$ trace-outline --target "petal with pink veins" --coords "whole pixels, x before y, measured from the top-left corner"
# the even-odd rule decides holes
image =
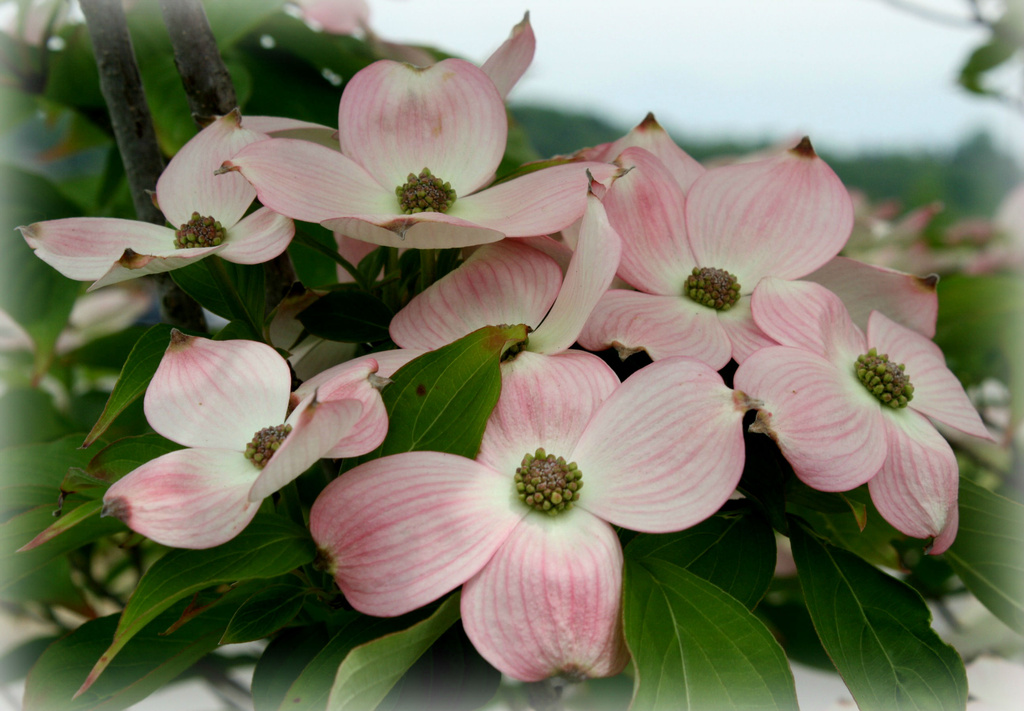
[[[425,212],[414,215],[358,215],[351,217],[338,217],[321,221],[326,228],[375,245],[403,248],[438,249],[458,248],[496,242],[505,236],[500,232],[444,213]]]
[[[536,45],[535,36],[529,20],[529,13],[527,10],[522,21],[514,26],[509,37],[481,66],[481,70],[491,78],[503,100],[526,71],[533,59]]]
[[[291,219],[264,207],[251,213],[226,231],[226,242],[218,255],[228,261],[240,264],[258,264],[272,260],[286,250],[295,233],[294,223]]]
[[[880,403],[858,380],[851,364],[849,372],[843,372],[817,354],[795,348],[778,346],[761,349],[741,363],[734,376],[734,388],[765,403],[750,430],[768,435],[775,441],[799,478],[814,488],[823,491],[846,491],[865,483],[879,471],[886,456],[886,437]]]
[[[729,362],[732,346],[714,311],[684,297],[670,295],[664,296],[624,290],[613,289],[606,292],[598,302],[579,337],[579,342],[585,349],[597,351],[614,346],[623,357],[639,350],[644,350],[655,360],[675,355],[680,355],[698,358],[714,368],[721,368]]]
[[[653,293],[682,293],[686,280],[696,263],[688,245],[684,211],[685,198],[681,189],[671,175],[655,156],[642,148],[629,148],[619,156],[618,161],[623,167],[632,169],[613,183],[604,199],[610,222],[623,239],[623,246],[619,275],[634,287]]]
[[[934,337],[938,310],[938,301],[936,292],[937,276],[919,277],[895,270],[863,263],[840,255],[804,278],[822,285],[840,297],[858,328],[866,330],[870,313],[874,310],[880,311],[899,323],[920,333],[929,338]]]
[[[936,538],[930,553],[937,554],[947,550],[956,536],[958,521],[957,499],[959,482],[958,467],[954,453],[946,441],[925,418],[909,409],[905,411],[884,411],[888,443],[888,455],[878,475],[868,483],[873,502],[886,521],[905,534],[917,538]]]
[[[89,287],[88,291],[93,291],[102,287],[138,278],[144,275],[162,273],[181,268],[223,250],[225,245],[220,246],[184,249],[165,249],[160,253],[139,253],[129,248],[125,249],[121,256],[109,266],[108,270]]]
[[[113,484],[104,495],[103,515],[117,517],[133,530],[163,545],[181,548],[202,549],[219,545],[233,538],[251,521],[260,505],[248,502],[247,493],[258,473],[255,467],[238,451],[199,448],[174,451],[147,462]]]
[[[360,71],[347,82],[339,107],[339,139],[341,151],[359,164],[393,195],[395,188],[407,183],[409,173],[418,174],[425,168],[454,189],[458,197],[472,193],[491,179],[504,153],[507,136],[507,117],[502,97],[488,75],[472,64],[460,59],[447,59],[427,67],[418,67],[389,60],[379,60]]]
[[[904,364],[914,390],[913,397],[908,406],[934,419],[968,434],[992,441],[992,437],[968,398],[960,382],[947,366],[943,354],[937,345],[914,331],[893,321],[880,312],[873,312],[869,318],[868,333],[868,344],[881,353],[887,353],[893,362]]]
[[[558,293],[562,279],[561,271],[554,261],[537,250],[515,241],[504,240],[479,248],[458,268],[443,277],[410,301],[392,320],[389,329],[392,338],[400,347],[427,350],[440,348],[484,326],[506,324],[524,324],[534,329],[551,307]]]
[[[467,635],[483,657],[500,671],[520,681],[538,681],[561,673],[576,679],[611,676],[624,669],[629,659],[621,629],[621,595],[623,556],[617,537],[609,524],[578,508],[554,518],[533,513],[525,518],[478,574],[464,584],[461,605],[462,617]]]
[[[595,305],[611,284],[619,264],[622,243],[618,233],[612,227],[600,200],[592,194],[588,196],[588,205],[583,217],[578,242],[554,303],[541,324],[530,337],[527,348],[533,352],[551,354],[567,350],[577,339]]]
[[[751,298],[742,296],[730,309],[718,311],[718,323],[724,331],[732,347],[731,356],[737,363],[741,363],[755,351],[778,343],[763,332],[754,321],[751,309]]]
[[[603,403],[590,422],[570,458],[580,466],[583,484],[578,505],[610,523],[638,531],[658,533],[683,530],[711,516],[733,493],[742,473],[745,456],[742,422],[745,408],[715,370],[695,359],[674,357],[658,361],[633,374]]]
[[[515,496],[512,476],[499,474],[473,460],[449,454],[423,451],[397,454],[362,464],[330,483],[318,497],[310,513],[310,531],[346,599],[358,610],[375,616],[397,616],[433,601],[478,573],[529,510]]]
[[[327,454],[330,449],[356,425],[363,410],[361,402],[351,399],[324,402],[316,400],[315,396],[300,403],[285,422],[293,428],[262,470],[249,492],[249,501],[257,502],[286,485]]]
[[[705,172],[705,168],[676,144],[656,120],[653,113],[648,113],[644,120],[623,137],[612,143],[599,147],[600,151],[594,154],[593,160],[611,160],[628,148],[636,147],[645,149],[653,154],[671,174],[684,193],[688,191],[693,182]]]
[[[291,388],[291,375],[286,361],[268,345],[244,340],[215,341],[186,335],[174,330],[170,343],[146,391],[144,409],[149,424],[160,434],[184,446],[222,448],[242,452],[258,430],[284,422]]]
[[[810,273],[833,258],[845,244],[853,228],[853,208],[848,192],[834,172],[813,151],[806,140],[797,147],[767,159],[710,169],[695,181],[687,195],[686,222],[691,247],[699,266],[728,270],[748,291],[765,275],[794,279]]]

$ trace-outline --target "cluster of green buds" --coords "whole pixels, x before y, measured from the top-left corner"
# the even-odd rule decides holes
[[[724,270],[707,267],[695,267],[687,279],[685,290],[686,295],[691,299],[705,306],[719,310],[728,310],[740,299],[740,287],[735,276]]]
[[[534,454],[526,454],[516,471],[514,479],[518,498],[532,508],[553,515],[572,508],[574,503],[579,497],[579,489],[583,486],[582,475],[575,462],[567,463],[564,458],[548,454],[540,447]]]
[[[291,425],[284,424],[265,428],[256,433],[246,448],[245,455],[255,466],[261,469],[269,462],[273,455],[279,448],[292,429]]]
[[[867,353],[857,357],[856,370],[858,378],[872,394],[885,404],[893,408],[904,408],[913,398],[914,387],[905,371],[905,365],[890,362],[887,354],[878,354],[876,349],[872,348]]]
[[[418,176],[412,173],[408,175],[406,183],[397,187],[395,191],[403,214],[414,214],[422,212],[446,212],[456,200],[456,193],[449,182],[445,182],[431,174],[430,170],[425,167]]]
[[[175,231],[175,248],[180,249],[218,246],[223,243],[225,236],[225,230],[220,222],[211,217],[201,215],[197,212],[193,212],[190,220]]]

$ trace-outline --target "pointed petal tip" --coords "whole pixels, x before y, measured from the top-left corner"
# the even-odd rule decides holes
[[[112,497],[111,499],[105,500],[100,513],[100,517],[112,517],[121,521],[127,525],[130,517],[130,507],[126,499],[119,497]]]
[[[748,428],[748,432],[766,435],[774,441],[778,443],[778,435],[771,426],[771,413],[764,410],[759,410],[753,423]]]
[[[796,146],[789,151],[804,158],[815,158],[817,155],[808,136],[804,136]]]
[[[240,172],[240,168],[230,160],[225,160],[222,164],[220,168],[218,168],[214,171],[214,175],[221,175],[229,172],[236,171]]]
[[[663,130],[662,128],[656,119],[654,112],[648,112],[647,114],[641,123],[637,125],[636,129],[641,131],[652,130]]]
[[[940,278],[939,274],[933,273],[923,277],[915,277],[916,281],[922,290],[931,293],[935,291]]]
[[[170,340],[168,349],[179,349],[187,346],[193,342],[197,338],[184,333],[176,328],[172,328],[170,335]]]
[[[745,393],[739,390],[733,390],[733,400],[738,411],[744,413],[750,410],[755,409],[760,411],[764,406],[764,402],[759,399],[750,397]]]

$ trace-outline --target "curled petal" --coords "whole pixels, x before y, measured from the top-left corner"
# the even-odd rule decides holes
[[[485,567],[464,585],[461,606],[463,621],[467,635],[484,658],[503,673],[522,681],[536,681],[562,673],[579,679],[616,675],[629,661],[621,630],[622,552],[615,533],[609,525],[585,511],[574,510],[554,518],[532,513],[520,523]]]
[[[414,215],[358,215],[351,217],[337,217],[320,221],[325,228],[371,244],[400,248],[441,249],[467,247],[498,241],[504,236],[501,232],[443,213],[427,212]]]
[[[660,533],[685,529],[711,516],[733,493],[742,473],[745,453],[742,424],[745,407],[737,404],[734,394],[712,368],[695,359],[671,357],[649,365],[628,378],[601,406],[588,425],[571,457],[579,466],[584,481],[579,506],[616,525],[639,531]]]
[[[218,254],[227,261],[242,264],[258,264],[272,260],[286,250],[294,234],[294,222],[290,219],[265,207],[257,210],[244,218],[228,230],[226,244]]]
[[[235,537],[253,518],[259,505],[248,501],[247,494],[257,474],[256,468],[238,451],[197,448],[171,452],[148,462],[113,484],[104,495],[103,515],[113,516],[123,521],[133,530],[163,545],[182,548],[202,549],[219,545]]]
[[[901,411],[885,413],[888,447],[888,455],[878,475],[869,482],[869,489],[874,503],[886,521],[905,534],[917,538],[936,538],[929,553],[940,554],[951,545],[956,535],[958,520],[957,498],[959,481],[958,467],[954,453],[946,441],[925,418],[909,409]]]
[[[290,393],[291,377],[287,363],[270,346],[246,340],[215,341],[186,335],[173,330],[170,343],[146,391],[144,409],[150,425],[163,436],[185,446],[222,448],[242,452],[258,430],[284,422]]]
[[[359,611],[378,616],[396,616],[417,608],[452,590],[481,569],[528,510],[514,496],[512,476],[503,476],[470,459],[438,452],[409,452],[381,458],[356,467],[328,485],[314,503],[310,516],[310,530],[347,600]]]
[[[360,164],[381,185],[392,192],[407,181],[408,175],[428,168],[433,175],[451,184],[458,196],[467,195],[484,185],[493,175],[504,153],[507,136],[507,117],[502,97],[489,77],[477,67],[460,59],[447,59],[427,67],[418,67],[389,60],[375,62],[352,77],[346,86],[339,107],[339,140],[342,152]]]
[[[535,36],[529,20],[529,12],[527,11],[522,21],[514,26],[509,37],[481,66],[482,71],[489,76],[504,99],[526,71],[533,59],[536,43]]]
[[[799,478],[812,487],[824,491],[845,491],[865,483],[879,471],[886,455],[886,436],[879,401],[864,388],[853,371],[841,372],[817,354],[794,348],[779,346],[760,349],[739,365],[734,377],[734,388],[765,403],[750,430],[768,435],[775,441]]]
[[[139,253],[130,248],[125,249],[122,255],[109,266],[108,270],[89,287],[90,292],[102,287],[134,279],[149,274],[163,273],[187,266],[201,259],[224,250],[225,245],[219,246],[188,249],[164,249],[163,254]]]

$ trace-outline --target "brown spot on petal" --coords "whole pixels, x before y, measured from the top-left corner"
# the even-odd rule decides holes
[[[797,155],[807,158],[813,158],[817,156],[809,139],[809,137],[804,136],[798,144],[790,150]]]
[[[103,517],[111,516],[118,519],[127,524],[130,516],[130,507],[127,501],[120,497],[115,497],[109,500],[105,500],[100,516]]]
[[[778,434],[770,427],[771,413],[764,410],[759,410],[754,421],[748,428],[748,432],[755,433],[765,434],[777,443],[778,441]]]
[[[326,572],[333,575],[336,569],[336,563],[332,553],[328,550],[318,546],[314,560],[312,564],[315,569]]]
[[[168,349],[179,349],[189,345],[194,339],[194,337],[184,333],[175,328],[171,331]]]
[[[130,270],[139,269],[145,267],[153,258],[152,256],[139,254],[130,248],[126,248],[118,262],[123,267]]]

